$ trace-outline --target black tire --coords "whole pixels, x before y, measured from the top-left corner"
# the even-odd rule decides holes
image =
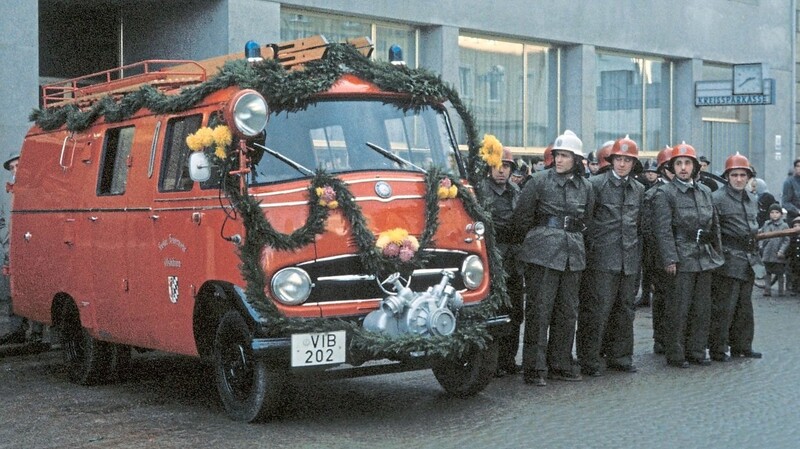
[[[251,349],[252,335],[242,316],[238,312],[231,310],[224,314],[217,327],[213,349],[213,362],[218,393],[228,416],[233,420],[247,422],[261,421],[274,415],[280,407],[285,379],[285,373],[269,369],[265,361],[254,356]]]
[[[122,344],[112,344],[111,346],[109,368],[109,377],[119,382],[127,381],[130,377],[130,369],[132,354],[132,350],[130,346]]]
[[[79,312],[76,306],[72,301],[67,301],[62,308],[59,326],[59,332],[62,344],[63,360],[67,367],[70,380],[82,385],[94,385],[107,381],[110,357],[110,344],[93,338],[81,325]]]
[[[471,397],[483,390],[490,382],[497,368],[498,360],[498,348],[496,340],[487,342],[487,349],[481,350],[476,348],[468,351],[460,359],[444,359],[435,363],[432,368],[435,377],[442,387],[451,395],[462,398]]]

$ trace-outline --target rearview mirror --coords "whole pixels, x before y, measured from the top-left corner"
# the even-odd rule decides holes
[[[201,152],[194,152],[190,155],[189,162],[189,175],[192,180],[198,182],[204,182],[210,179],[211,176],[210,163],[205,153]]]

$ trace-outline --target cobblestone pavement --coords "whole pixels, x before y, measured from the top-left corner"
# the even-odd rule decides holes
[[[424,371],[294,386],[283,417],[270,422],[250,425],[233,422],[224,417],[208,370],[192,359],[153,353],[134,356],[133,379],[126,383],[87,388],[70,384],[60,362],[60,351],[21,355],[5,352],[0,357],[0,448],[259,448],[538,448],[800,448],[800,297],[766,297],[756,296],[756,349],[765,353],[762,360],[738,359],[730,363],[684,369],[666,367],[662,356],[653,355],[649,309],[637,309],[635,362],[640,370],[635,374],[613,372],[577,383],[551,381],[545,388],[524,385],[519,375],[494,380],[482,394],[464,401],[446,396],[429,371]]]

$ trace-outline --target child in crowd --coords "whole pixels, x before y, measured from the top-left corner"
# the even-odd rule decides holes
[[[790,243],[786,253],[786,257],[788,264],[788,273],[790,289],[793,296],[800,293],[800,235],[795,235],[790,238]],[[792,222],[792,228],[800,228],[800,217],[796,217]]]
[[[767,272],[767,276],[764,288],[764,296],[771,296],[771,289],[773,284],[778,283],[778,296],[784,295],[784,276],[786,269],[786,255],[789,245],[789,237],[780,237],[761,240],[759,245],[763,261]],[[788,226],[784,220],[781,206],[776,202],[769,207],[769,219],[762,227],[758,233],[770,232],[788,229]]]

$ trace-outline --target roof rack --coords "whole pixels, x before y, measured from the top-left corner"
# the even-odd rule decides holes
[[[104,97],[109,96],[116,99],[145,85],[150,85],[162,91],[169,91],[188,85],[201,83],[219,72],[221,68],[227,61],[246,58],[243,51],[199,61],[183,60],[148,60],[67,80],[49,84],[43,86],[43,108],[63,106],[73,104],[81,108],[87,107]],[[329,44],[328,40],[321,34],[309,37],[261,47],[262,57],[266,59],[276,59],[285,67],[292,70],[302,68],[305,63],[323,58]],[[373,52],[373,45],[370,39],[365,36],[346,40],[367,58]]]

